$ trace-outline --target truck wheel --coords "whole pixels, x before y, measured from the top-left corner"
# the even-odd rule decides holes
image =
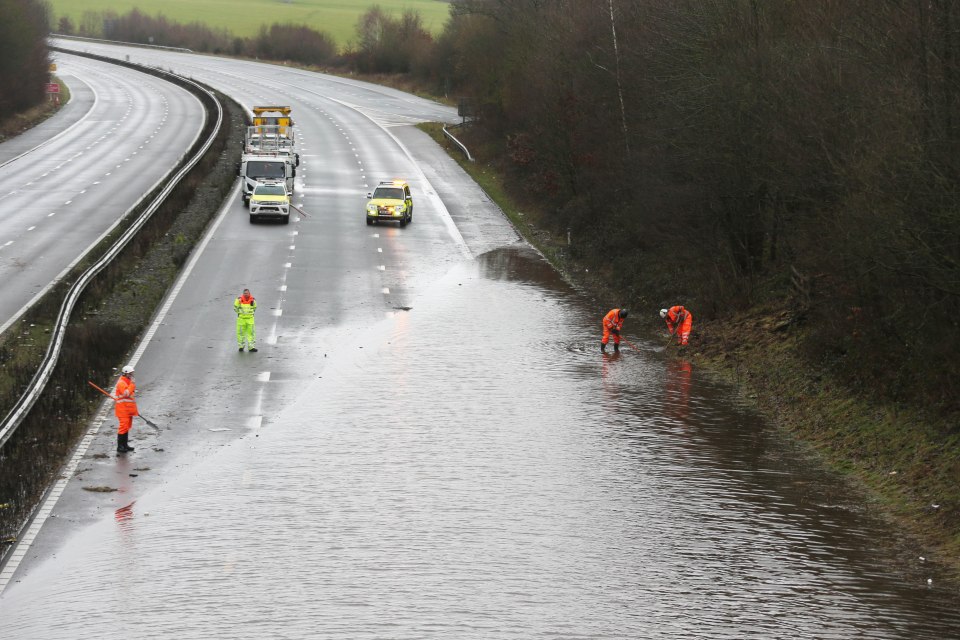
[[[250,214],[249,219],[251,224],[255,223],[256,221],[256,216],[252,214]]]
[[[283,224],[289,224],[290,219],[288,214],[288,216],[284,217],[283,220]]]
[[[372,226],[373,222],[373,221],[370,217],[366,218],[366,223],[368,226]]]

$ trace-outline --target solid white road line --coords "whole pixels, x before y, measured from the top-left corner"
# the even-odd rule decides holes
[[[109,401],[105,401],[93,427],[87,431],[62,474],[42,504],[23,538],[18,543],[0,574],[0,594],[4,590],[51,512],[69,480],[73,477],[78,466],[108,415]],[[226,216],[227,211],[231,209],[239,193],[241,183],[237,182],[232,194],[223,205],[216,220],[195,250],[147,332],[130,360],[130,364],[135,367],[172,305],[210,240]]]

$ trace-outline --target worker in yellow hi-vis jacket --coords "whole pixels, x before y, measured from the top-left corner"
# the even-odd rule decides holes
[[[254,316],[256,311],[257,305],[256,301],[248,289],[244,289],[241,296],[237,297],[234,303],[234,309],[237,315],[236,334],[238,346],[240,353],[244,351],[245,345],[249,347],[249,352],[257,352],[256,343],[256,334]]]

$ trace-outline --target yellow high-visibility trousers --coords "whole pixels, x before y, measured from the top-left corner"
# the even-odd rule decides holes
[[[254,319],[252,315],[246,317],[241,315],[237,317],[236,334],[238,347],[242,349],[245,345],[250,348],[255,348],[256,334]]]

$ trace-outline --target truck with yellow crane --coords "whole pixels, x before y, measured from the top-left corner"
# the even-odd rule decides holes
[[[238,171],[243,180],[242,197],[245,204],[249,202],[252,195],[258,184],[266,182],[284,184],[288,194],[293,194],[296,169],[300,161],[299,155],[295,150],[295,135],[290,106],[252,106],[253,118],[253,125],[246,128],[243,151]]]
[[[253,125],[257,126],[266,125],[279,126],[283,135],[290,135],[291,139],[294,123],[290,114],[292,109],[288,106],[252,106],[253,118]]]

